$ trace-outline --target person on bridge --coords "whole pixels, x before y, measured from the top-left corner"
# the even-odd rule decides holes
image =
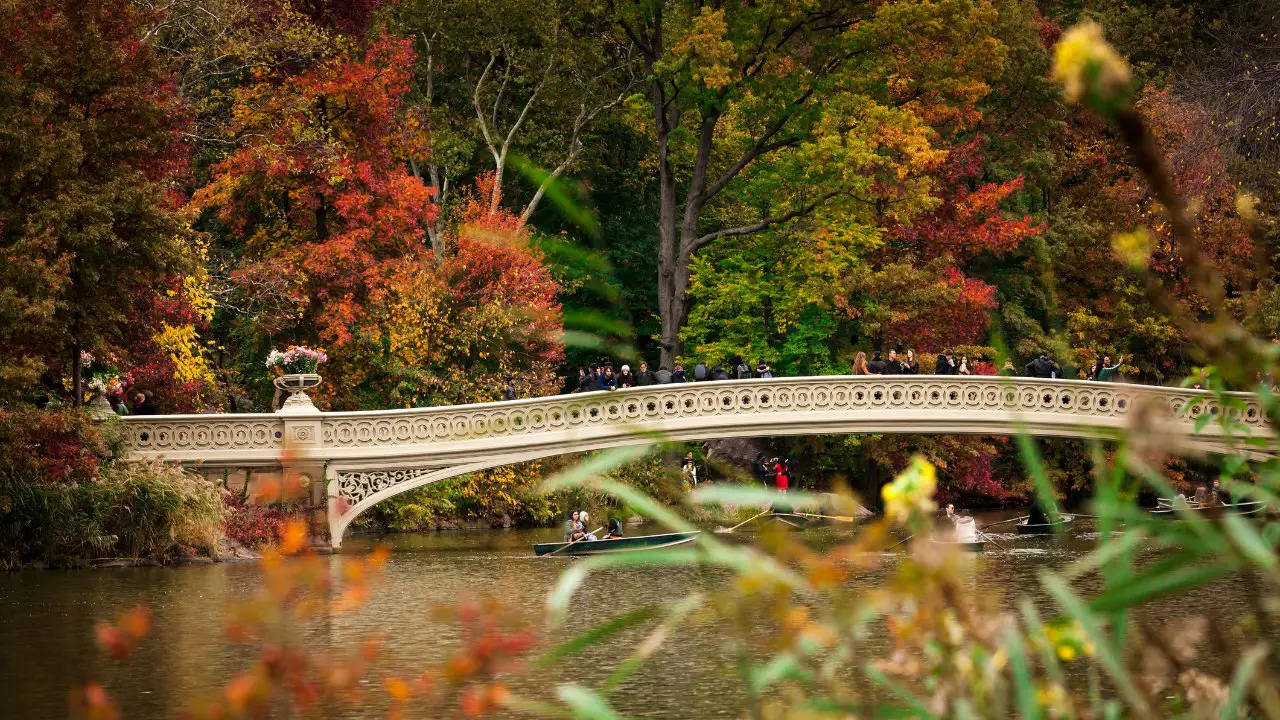
[[[957,374],[957,368],[952,349],[948,348],[936,358],[934,375],[953,375]]]
[[[616,387],[619,389],[634,387],[636,384],[636,377],[632,373],[629,365],[624,364],[621,368],[621,373],[617,376]]]
[[[153,400],[153,396],[150,390],[144,392],[140,392],[135,395],[135,405],[132,411],[134,415],[158,415],[159,412]]]
[[[709,373],[708,368],[705,362],[699,361],[695,366],[693,373],[693,380],[696,382],[701,382],[709,379]]]
[[[660,365],[659,370],[654,373],[654,384],[668,384],[673,382],[673,373],[664,365]],[[683,371],[680,372],[683,376]]]
[[[612,390],[616,389],[616,377],[614,374],[612,366],[605,366],[599,377],[598,382],[600,390]]]
[[[854,375],[867,375],[872,374],[868,366],[866,353],[862,351],[858,351],[855,356],[851,372]]]
[[[675,383],[683,383],[687,382],[687,379],[685,371],[681,363],[676,363],[671,374],[670,382]]]
[[[1123,357],[1119,357],[1114,365],[1110,365],[1110,356],[1104,354],[1096,363],[1090,375],[1089,379],[1102,382],[1110,382],[1123,363]]]
[[[913,349],[908,348],[906,352],[904,360],[902,362],[902,374],[914,375],[919,374],[919,363]]]
[[[639,365],[639,371],[635,375],[635,386],[645,386],[655,384],[654,372],[650,371],[646,362],[641,361]]]
[[[899,359],[896,350],[890,349],[888,352],[887,358],[884,363],[882,375],[898,375],[903,374],[903,364]]]
[[[731,366],[733,369],[733,379],[752,379],[752,372],[750,368],[743,358],[739,355],[734,355],[731,361]]]
[[[764,379],[774,378],[773,372],[770,366],[761,359],[758,363],[756,370],[756,377]]]
[[[517,391],[514,385],[514,379],[510,376],[505,377],[505,385],[503,389],[503,399],[507,401],[517,400],[518,395]]]
[[[960,363],[955,374],[960,375],[971,375],[972,371],[969,366],[969,363],[967,355],[963,355],[961,359]]]
[[[722,366],[715,366],[710,373],[710,380],[715,381],[722,381],[731,379],[728,373]]]
[[[1060,366],[1055,362],[1049,358],[1047,354],[1041,353],[1037,358],[1028,363],[1025,369],[1027,376],[1046,379],[1060,377],[1062,372]]]
[[[868,372],[867,374],[880,375],[886,374],[886,365],[885,361],[881,359],[881,355],[880,351],[875,351],[873,355],[873,359],[866,365]]]

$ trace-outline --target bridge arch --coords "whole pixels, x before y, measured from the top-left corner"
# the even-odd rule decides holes
[[[337,547],[351,522],[379,502],[423,485],[463,474],[556,455],[667,440],[819,434],[1015,434],[1075,438],[1114,438],[1141,415],[1148,430],[1169,437],[1169,446],[1223,453],[1242,435],[1274,439],[1257,398],[1248,394],[1227,395],[1225,405],[1204,391],[1083,381],[971,376],[823,376],[662,385],[505,402],[399,410],[261,415],[214,415],[126,418],[131,453],[141,456],[161,456],[200,467],[239,466],[279,467],[286,446],[288,463],[309,467],[314,478],[323,480],[330,542]],[[1206,413],[1221,419],[1197,430],[1196,419]]]

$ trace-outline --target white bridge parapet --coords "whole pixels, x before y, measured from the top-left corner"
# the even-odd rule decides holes
[[[1224,404],[1206,391],[1086,381],[974,376],[821,376],[672,384],[502,402],[383,411],[124,417],[129,451],[133,457],[159,457],[201,469],[310,467],[314,479],[325,478],[330,540],[336,547],[351,520],[379,501],[434,481],[489,468],[561,454],[669,440],[820,434],[1018,434],[1079,438],[1113,438],[1141,414],[1150,430],[1168,436],[1170,449],[1181,447],[1221,453],[1250,436],[1275,441],[1257,396],[1244,393],[1226,395]],[[1196,431],[1196,419],[1209,412],[1215,420]]]

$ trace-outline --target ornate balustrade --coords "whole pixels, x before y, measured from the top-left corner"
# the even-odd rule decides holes
[[[1246,394],[1228,396],[1226,408],[1207,393],[1193,390],[1081,381],[971,376],[832,376],[674,384],[504,402],[401,410],[253,415],[210,415],[125,418],[131,452],[138,456],[157,456],[207,468],[279,466],[282,454],[327,480],[330,533],[336,545],[350,520],[381,500],[420,485],[469,472],[558,454],[666,440],[841,433],[1012,434],[1085,438],[1114,436],[1141,414],[1149,429],[1187,446],[1221,453],[1234,435],[1273,438],[1256,397]],[[1196,419],[1207,412],[1230,422],[1213,422],[1196,431]]]

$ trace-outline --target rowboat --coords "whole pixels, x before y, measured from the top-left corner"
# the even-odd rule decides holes
[[[641,536],[626,537],[606,540],[582,540],[575,542],[559,542],[534,544],[535,555],[541,556],[553,553],[557,555],[590,555],[672,547],[694,542],[701,531],[691,531]]]
[[[1228,515],[1238,515],[1247,516],[1260,513],[1266,509],[1266,503],[1262,501],[1251,501],[1231,504],[1202,506],[1192,502],[1188,502],[1185,508],[1204,518],[1216,518]],[[1171,506],[1163,506],[1151,511],[1152,518],[1176,520],[1180,518],[1177,510]]]
[[[1066,526],[1075,519],[1075,515],[1060,515],[1057,522],[1034,524],[1028,524],[1027,519],[1015,525],[1016,531],[1021,534],[1043,535],[1056,533],[1065,530]]]
[[[957,550],[968,552],[984,552],[985,541],[968,541],[964,542],[939,540],[935,538],[930,538],[930,542],[935,545],[955,548]]]

